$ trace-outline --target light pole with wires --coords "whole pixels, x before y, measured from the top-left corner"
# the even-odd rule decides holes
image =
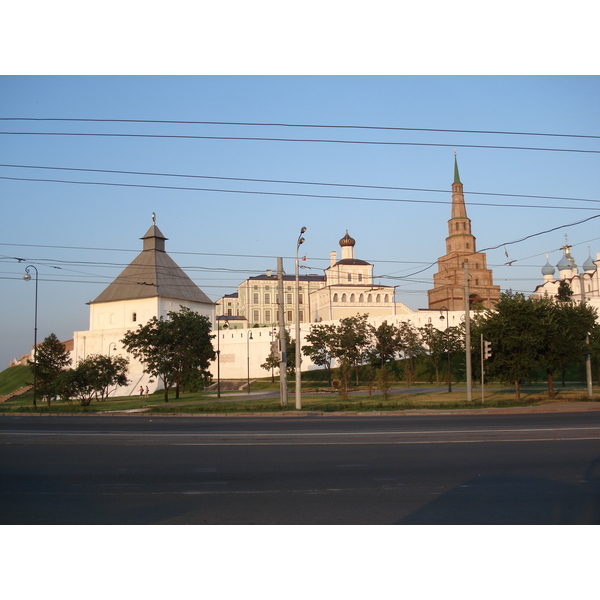
[[[220,334],[221,329],[219,326],[219,322],[224,319],[225,321],[224,325],[221,327],[226,330],[229,326],[228,319],[222,315],[217,317],[217,339],[218,341],[217,358],[218,380],[217,385],[217,397],[220,398],[221,396],[221,388],[220,365],[220,340],[221,332]]]
[[[446,320],[445,334],[447,346],[447,360],[448,382],[448,393],[452,392],[451,373],[451,351],[449,335],[448,329],[449,327],[449,312],[447,307],[444,306],[440,308],[440,320]],[[446,317],[442,314],[442,310],[446,312]]]
[[[250,363],[249,346],[249,342],[252,338],[253,339],[251,330],[248,330],[246,335],[247,339],[247,393],[250,393]]]
[[[296,250],[295,261],[296,294],[295,311],[296,348],[295,353],[295,386],[296,410],[300,410],[302,407],[301,382],[301,356],[300,323],[300,309],[299,305],[300,301],[299,274],[299,259],[298,255],[300,246],[305,240],[301,235],[306,231],[306,227],[302,227],[298,238]]]
[[[34,409],[37,410],[37,338],[38,316],[38,282],[39,276],[37,268],[33,265],[28,265],[25,269],[26,274],[23,276],[24,280],[29,281],[31,280],[30,269],[35,269],[35,299],[34,322],[34,349],[33,372],[34,377],[33,388],[33,401]]]

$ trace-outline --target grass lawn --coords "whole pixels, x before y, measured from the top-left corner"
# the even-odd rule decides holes
[[[332,389],[310,382],[303,385],[302,412],[324,412],[347,411],[355,412],[386,411],[398,411],[416,409],[478,409],[484,407],[499,407],[530,406],[549,402],[544,384],[522,387],[521,402],[517,405],[515,401],[514,390],[500,385],[491,385],[486,388],[484,405],[481,401],[480,388],[473,388],[473,401],[467,403],[465,390],[447,393],[445,386],[441,386],[433,392],[423,390],[432,386],[425,384],[412,386],[408,393],[391,394],[386,402],[379,393],[374,391],[371,396],[367,388],[352,393],[347,401],[343,401],[337,392],[325,391]],[[246,413],[295,411],[295,397],[293,388],[289,390],[288,407],[284,409],[280,405],[279,397],[264,399],[255,398],[254,393],[270,391],[279,392],[279,383],[272,384],[269,380],[257,382],[251,386],[251,394],[223,392],[219,401],[214,392],[182,393],[179,400],[174,399],[175,393],[171,392],[168,404],[164,402],[164,391],[159,391],[147,398],[131,397],[112,399],[101,402],[94,401],[87,407],[80,406],[77,401],[52,403],[50,409],[38,399],[38,413],[95,413],[141,409],[147,409],[147,413]],[[0,405],[0,413],[33,412],[33,391],[29,392]],[[588,401],[584,386],[575,389],[558,387],[554,402]],[[600,402],[598,393],[593,400]]]

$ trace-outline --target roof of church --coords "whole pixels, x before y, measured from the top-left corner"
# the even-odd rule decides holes
[[[214,304],[164,250],[165,237],[154,223],[143,237],[144,249],[92,303],[98,303],[140,299],[155,297],[176,299],[208,304]]]
[[[357,259],[343,259],[339,261],[333,266],[340,265],[371,265],[371,264],[363,260]]]

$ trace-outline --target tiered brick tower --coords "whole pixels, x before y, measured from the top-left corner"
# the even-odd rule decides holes
[[[452,207],[451,218],[448,222],[449,235],[446,239],[446,255],[438,259],[438,271],[434,276],[434,288],[428,291],[428,304],[430,309],[464,310],[464,262],[468,263],[469,281],[469,302],[471,307],[481,306],[491,309],[500,296],[500,287],[493,285],[492,271],[486,267],[486,254],[476,252],[476,241],[471,232],[471,221],[467,216],[462,184],[460,180],[457,162],[455,155],[454,174],[454,182],[452,186]]]

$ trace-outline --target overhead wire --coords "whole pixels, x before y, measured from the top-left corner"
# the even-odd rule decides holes
[[[156,172],[103,169],[97,169],[70,167],[64,167],[33,165],[25,165],[2,163],[0,167],[8,168],[31,169],[78,172],[160,177],[219,180],[224,181],[294,185],[300,185],[326,187],[335,187],[397,191],[410,191],[448,194],[448,190],[444,189],[416,188],[406,187],[337,183],[266,179],[234,177],[214,176],[191,174],[163,173]],[[499,196],[504,197],[588,202],[600,203],[598,199],[587,199],[572,197],[550,196],[523,194],[514,194],[495,192],[481,192],[468,190],[469,195]]]
[[[514,146],[449,143],[384,141],[362,140],[307,139],[291,138],[252,137],[232,136],[212,136],[161,134],[104,133],[100,132],[22,132],[0,131],[0,135],[15,136],[82,137],[163,139],[219,140],[226,141],[259,141],[293,143],[304,143],[356,145],[393,146],[463,148],[518,150],[591,154],[600,154],[600,150]]]
[[[354,196],[345,196],[325,194],[309,194],[286,192],[276,192],[245,190],[229,190],[225,189],[141,184],[134,184],[110,182],[97,182],[18,177],[0,176],[1,180],[70,184],[81,185],[91,185],[115,187],[150,189],[162,189],[182,191],[187,191],[251,195],[258,195],[280,197],[294,197],[320,199],[347,200],[406,203],[451,205],[451,200],[428,200],[385,198],[377,198]],[[584,210],[588,211],[599,210],[594,207],[559,206],[489,203],[470,202],[470,206],[498,207],[503,208],[526,208],[560,210]],[[582,200],[589,202],[600,202],[596,200]]]
[[[600,136],[575,134],[567,134],[532,132],[497,131],[491,130],[474,130],[402,127],[382,126],[309,124],[299,124],[272,122],[247,122],[213,121],[167,120],[132,119],[107,119],[85,118],[53,118],[31,117],[0,117],[0,121],[61,122],[121,123],[206,125],[260,126],[294,128],[343,129],[368,130],[403,131],[447,133],[459,133],[505,135],[541,136],[548,137],[583,138],[600,139]]]

